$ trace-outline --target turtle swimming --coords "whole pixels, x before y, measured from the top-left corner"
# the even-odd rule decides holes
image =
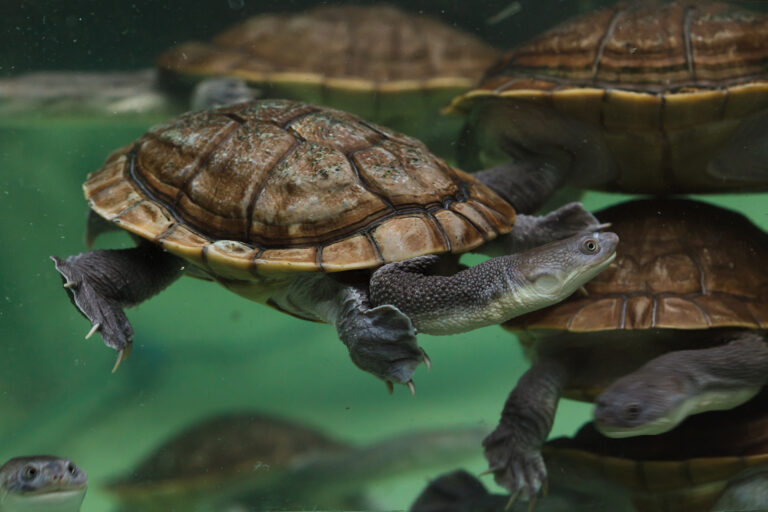
[[[439,110],[453,97],[471,88],[499,55],[498,51],[474,36],[421,13],[408,12],[389,5],[323,5],[295,13],[266,13],[251,18],[226,30],[208,42],[188,42],[177,45],[163,53],[157,61],[160,83],[171,89],[208,79],[214,87],[205,87],[197,102],[202,106],[225,105],[244,93],[245,87],[237,87],[235,79],[258,90],[261,98],[293,99],[344,110],[418,138],[434,151],[453,142],[460,129],[461,120],[442,117]],[[225,80],[210,81],[217,77]]]
[[[69,459],[46,455],[14,457],[0,466],[0,509],[4,512],[79,512],[87,487],[87,474]]]
[[[561,303],[508,321],[504,326],[515,332],[535,364],[522,376],[504,405],[499,426],[484,442],[486,456],[498,482],[514,493],[533,497],[544,482],[547,473],[540,450],[549,433],[560,396],[595,401],[595,426],[609,436],[655,435],[672,429],[690,415],[736,407],[756,395],[768,380],[768,347],[765,331],[768,326],[768,266],[768,235],[740,214],[699,201],[654,199],[625,202],[596,213],[600,221],[609,222],[623,241],[610,268],[585,285],[586,295],[575,294]]]
[[[665,434],[616,439],[607,438],[600,434],[593,422],[587,423],[572,437],[558,437],[547,442],[541,450],[552,475],[547,495],[537,500],[535,509],[540,512],[592,512],[597,510],[616,512],[722,512],[738,510],[760,510],[765,507],[768,488],[768,416],[766,408],[768,394],[763,393],[752,401],[732,410],[711,412],[695,416]],[[522,512],[530,508],[528,504],[520,503],[508,508],[509,496],[490,494],[476,477],[464,471],[455,471],[433,480],[412,505],[411,512],[498,512],[505,510]]]
[[[255,412],[230,412],[204,418],[182,429],[157,446],[133,468],[110,483],[106,489],[121,503],[121,510],[136,512],[179,510],[190,512],[200,510],[365,510],[372,508],[365,492],[367,485],[379,478],[402,472],[449,465],[472,455],[485,432],[477,428],[445,429],[406,433],[364,446],[355,446],[333,438],[316,429],[293,421]]]
[[[465,154],[476,162],[459,161],[465,169],[474,171],[511,158],[522,168],[538,173],[552,188],[566,183],[581,187],[650,194],[750,191],[768,188],[768,44],[768,15],[722,2],[680,0],[622,2],[572,19],[515,48],[490,68],[478,87],[455,99],[448,110],[468,116],[464,134]]]
[[[484,185],[429,153],[421,142],[340,111],[288,100],[263,100],[184,115],[152,129],[135,142],[114,152],[101,169],[89,176],[83,188],[91,209],[90,236],[101,230],[122,228],[137,236],[138,247],[125,250],[96,250],[63,259],[52,257],[72,301],[109,346],[119,351],[117,365],[130,349],[133,332],[122,308],[144,301],[185,273],[220,283],[233,292],[301,318],[333,324],[356,365],[388,382],[409,384],[415,367],[427,358],[416,343],[416,332],[448,334],[494,324],[563,299],[611,263],[618,240],[615,234],[596,231],[600,224],[578,204],[570,204],[545,216],[516,215],[537,191],[534,184],[519,182],[503,170],[494,185],[512,204]],[[458,268],[457,254],[479,249],[503,253],[467,270]]]

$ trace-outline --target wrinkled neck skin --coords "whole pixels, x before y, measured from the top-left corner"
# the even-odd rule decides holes
[[[5,512],[79,512],[86,492],[86,487],[69,490],[61,490],[45,493],[18,493],[5,490],[0,491],[0,511]]]
[[[449,277],[437,276],[420,276],[414,280],[414,285],[424,288],[428,284],[433,293],[426,295],[417,303],[408,305],[396,304],[409,317],[420,332],[436,335],[454,334],[501,323],[514,317],[552,305],[564,299],[603,270],[613,261],[618,238],[615,234],[601,232],[575,236],[516,254],[491,259]],[[594,241],[601,247],[597,254],[585,254],[579,249],[587,239]],[[440,297],[457,297],[456,301],[441,301]],[[404,281],[405,275],[398,280]]]

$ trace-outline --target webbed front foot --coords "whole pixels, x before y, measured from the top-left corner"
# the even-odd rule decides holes
[[[98,331],[102,336],[104,343],[119,353],[113,372],[129,354],[133,337],[133,330],[122,308],[138,304],[163,289],[182,274],[184,267],[182,260],[152,244],[143,243],[132,249],[90,251],[63,259],[52,256],[57,271],[61,274],[65,288],[73,304],[91,323],[92,327],[86,338]]]
[[[101,335],[105,344],[118,352],[118,358],[113,371],[117,369],[121,361],[129,354],[133,337],[133,330],[119,302],[110,298],[118,286],[105,280],[105,273],[94,271],[92,253],[84,253],[63,259],[51,255],[57,270],[61,275],[67,294],[80,313],[90,321],[92,326],[86,337],[86,339],[98,331]]]
[[[545,464],[539,448],[526,441],[526,435],[524,429],[502,423],[483,441],[485,456],[489,463],[489,472],[493,473],[495,481],[511,493],[510,506],[518,497],[534,502],[542,487],[546,488],[547,473]]]
[[[390,383],[394,382],[407,385],[414,391],[412,377],[417,366],[424,361],[429,367],[430,361],[426,354],[417,344],[416,330],[409,317],[392,305],[382,305],[356,313],[340,324],[338,328],[340,337],[348,347],[353,362],[360,368]]]
[[[552,240],[558,240],[566,238],[586,232],[598,231],[609,226],[609,224],[602,223],[579,202],[571,202],[543,216],[538,228],[547,232]]]

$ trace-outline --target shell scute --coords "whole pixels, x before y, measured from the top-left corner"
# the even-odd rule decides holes
[[[400,216],[389,219],[377,227],[372,233],[380,249],[384,261],[388,263],[426,254],[447,252],[449,247],[436,227],[423,215],[415,216]]]

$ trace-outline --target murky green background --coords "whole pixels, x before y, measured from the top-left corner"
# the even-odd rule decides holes
[[[362,444],[402,432],[428,427],[480,425],[492,430],[506,396],[526,367],[514,337],[497,326],[451,337],[420,337],[433,362],[433,371],[417,370],[415,398],[402,387],[389,397],[383,383],[354,367],[332,327],[300,321],[240,298],[215,285],[186,277],[128,314],[136,331],[132,355],[116,374],[109,374],[116,354],[103,345],[99,336],[83,341],[89,325],[70,304],[48,256],[66,256],[85,250],[83,237],[86,205],[80,188],[86,174],[98,168],[110,151],[131,141],[160,119],[49,119],[33,116],[21,119],[0,119],[0,439],[0,461],[19,455],[48,452],[70,457],[88,472],[91,483],[82,511],[103,512],[111,507],[99,484],[130,468],[164,438],[189,422],[219,411],[251,409],[270,412],[316,426],[344,440]],[[67,8],[47,2],[21,2],[5,19],[0,42],[16,41],[13,52],[3,51],[1,74],[11,74],[29,69],[106,68],[109,55],[121,56],[126,68],[150,66],[152,53],[179,38],[206,37],[237,18],[275,7],[275,3],[245,1],[243,10],[233,9],[226,1],[201,3],[215,10],[193,14],[171,2],[152,16],[153,2],[136,3],[122,19],[86,2],[70,2]],[[441,469],[379,481],[370,489],[375,499],[386,509],[405,509],[425,483]],[[506,2],[483,2],[470,11],[459,2],[421,2],[417,7],[461,21],[482,32],[484,16],[500,11]],[[703,196],[700,198],[740,211],[768,230],[768,205],[764,195]],[[522,35],[514,27],[545,27],[551,23],[539,6],[525,9],[504,27],[488,27],[488,37],[499,45]],[[587,405],[562,401],[552,436],[570,434],[590,417]],[[67,39],[66,30],[86,31],[85,27],[97,28],[106,45],[92,39],[81,47]],[[583,202],[593,210],[625,199],[619,195],[588,193]],[[103,23],[118,20],[133,24],[133,30],[111,40]],[[97,247],[130,247],[129,237],[117,233],[102,237]],[[129,43],[147,30],[140,22],[153,19],[157,41],[142,40],[133,52]],[[464,466],[475,473],[485,469],[480,446]],[[47,32],[40,17],[46,13],[59,23]],[[283,2],[281,9],[303,7],[299,2]]]

